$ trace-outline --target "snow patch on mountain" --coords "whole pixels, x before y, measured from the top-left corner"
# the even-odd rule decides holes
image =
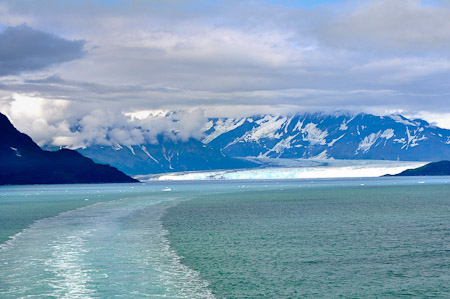
[[[317,155],[310,158],[310,159],[317,160],[323,160],[328,159],[328,157],[327,150],[325,150],[323,151]]]
[[[22,156],[18,150],[18,149],[14,147],[10,147],[10,149],[14,151],[16,156],[18,157],[22,157]]]
[[[328,142],[328,147],[332,147],[334,144],[345,136],[345,132],[344,134],[337,138],[332,140],[329,144]]]
[[[289,117],[287,122],[285,123],[284,128],[284,133],[287,134],[289,133],[288,130],[291,123],[295,116],[290,116],[292,117]]]
[[[298,119],[297,123],[293,129],[293,131],[301,131],[301,130],[303,126],[303,121],[300,119]]]
[[[408,127],[406,127],[406,132],[408,139],[404,144],[402,147],[402,149],[404,148],[408,149],[410,147],[414,147],[420,144],[418,142],[423,140],[427,140],[427,137],[423,136],[418,136],[423,132],[423,128],[420,128],[416,129],[412,132],[410,131]]]
[[[260,126],[256,128],[246,136],[245,140],[253,140],[257,141],[263,138],[279,138],[281,137],[280,133],[277,133],[288,118],[276,116],[271,115],[267,115],[263,118],[255,122]]]
[[[357,148],[356,153],[360,152],[358,151],[363,151],[363,153],[367,153],[376,142],[381,138],[388,140],[394,136],[394,130],[390,129],[386,129],[382,134],[380,130],[376,133],[372,133],[364,138],[360,143]]]
[[[213,120],[209,120],[202,128],[201,130],[204,132],[205,132],[211,129],[215,124]]]
[[[132,146],[127,146],[127,147],[131,152],[133,155],[137,155],[136,154]]]
[[[352,118],[348,120],[344,120],[340,125],[339,130],[344,131],[348,129],[348,126],[347,126],[354,118],[353,116]]]
[[[381,135],[381,131],[376,132],[378,133],[372,133],[364,138],[360,143],[356,151],[357,154],[361,149],[364,153],[367,153],[370,149],[376,142]]]
[[[411,121],[399,115],[391,115],[390,118],[394,120],[398,123],[399,123],[403,124],[407,126],[414,126],[416,127],[420,125],[419,123]]]
[[[325,145],[326,143],[326,139],[325,139],[328,135],[328,134],[327,130],[323,131],[318,128],[316,124],[312,123],[309,123],[300,131],[305,134],[303,140],[305,141],[309,141],[311,145],[312,144]]]
[[[148,151],[146,147],[146,146],[143,145],[139,147],[142,149],[142,150],[147,156],[158,164],[159,164],[159,161],[154,158]]]
[[[203,139],[203,142],[207,144],[219,136],[230,131],[231,131],[240,126],[244,123],[246,119],[245,118],[241,119],[233,119],[229,118],[231,119],[220,119],[215,123],[211,122],[213,121],[208,122],[208,126],[206,128],[205,126],[205,131],[209,130],[213,125],[214,127],[214,131]],[[208,128],[209,124],[211,126]]]
[[[393,129],[386,129],[381,135],[380,137],[385,139],[388,140],[395,136],[395,133]]]
[[[291,142],[298,134],[290,136],[289,136],[285,139],[283,139],[279,142],[270,150],[263,155],[261,156],[266,157],[272,152],[281,153],[286,149],[288,149],[292,147]]]
[[[123,148],[121,145],[117,144],[113,144],[112,147],[114,150],[119,151],[117,150],[122,150]]]

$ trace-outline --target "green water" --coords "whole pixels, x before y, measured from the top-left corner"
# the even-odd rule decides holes
[[[288,298],[335,298],[450,297],[450,190],[449,177],[438,178],[390,178],[322,180],[204,182],[157,182],[145,184],[72,185],[42,186],[0,186],[0,298]]]
[[[169,208],[163,219],[164,226],[169,232],[168,239],[172,247],[181,258],[181,262],[200,274],[201,278],[208,282],[213,294],[220,298],[317,298],[332,297],[357,298],[426,297],[450,297],[450,188],[448,184],[440,185],[408,184],[399,186],[382,181],[381,185],[331,183],[325,186],[296,186],[292,183],[279,190],[263,190],[198,197]]]
[[[167,193],[165,185],[156,183],[151,185],[137,184],[82,185],[64,186],[5,186],[0,188],[2,196],[0,200],[3,209],[0,215],[0,227],[4,238],[9,233],[8,240],[0,245],[0,298],[140,298],[144,297],[157,298],[211,298],[212,296],[205,282],[201,280],[196,272],[181,264],[177,255],[169,246],[160,219],[163,212],[178,201],[187,199],[194,194],[200,194],[208,189],[206,185],[202,191],[196,191],[198,186],[182,184],[175,186]]]
[[[38,220],[56,216],[61,213],[94,204],[94,203],[115,200],[123,198],[126,194],[136,196],[136,192],[131,192],[136,187],[132,184],[118,184],[119,188],[115,187],[111,189],[111,185],[36,185],[14,186],[0,186],[0,244],[4,242],[14,235],[18,233]]]

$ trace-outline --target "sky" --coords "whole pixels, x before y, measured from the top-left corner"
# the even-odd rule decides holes
[[[282,113],[344,110],[382,115],[396,113],[424,119],[439,126],[450,128],[450,107],[447,103],[450,91],[450,1],[446,0],[279,0],[230,0],[226,1],[144,0],[68,0],[10,1],[0,0],[0,111],[8,116],[16,127],[28,134],[40,144],[80,146],[92,144],[105,144],[114,141],[131,144],[153,141],[158,133],[177,131],[178,138],[198,137],[199,130],[209,117],[233,117],[264,113]],[[164,118],[163,111],[179,111]]]

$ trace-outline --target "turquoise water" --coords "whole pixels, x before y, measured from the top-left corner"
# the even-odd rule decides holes
[[[0,298],[36,297],[99,298],[121,297],[126,298],[259,298],[342,297],[349,298],[374,297],[429,296],[444,297],[450,295],[450,185],[445,178],[386,178],[357,180],[205,182],[93,185],[0,187]]]

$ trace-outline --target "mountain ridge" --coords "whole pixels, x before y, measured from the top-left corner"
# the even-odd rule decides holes
[[[0,185],[33,184],[55,184],[88,183],[102,183],[137,182],[137,180],[131,178],[114,168],[108,165],[96,164],[90,159],[83,156],[78,152],[67,149],[62,149],[56,152],[44,151],[27,135],[18,131],[11,123],[6,116],[0,113]]]
[[[239,118],[219,118],[211,119],[205,129],[205,137],[203,141],[207,144],[220,149],[226,154],[235,157],[305,158],[364,159],[425,161],[442,160],[450,157],[450,131],[431,125],[427,122],[419,119],[411,120],[400,115],[382,116],[361,113],[357,114],[345,113],[328,114],[324,113],[306,113],[287,116],[279,115],[267,115]]]
[[[257,163],[230,157],[224,154],[220,151],[191,138],[186,141],[168,141],[160,136],[158,144],[145,144],[125,146],[116,144],[112,146],[98,145],[77,149],[77,151],[97,162],[109,164],[130,175],[141,175],[157,173],[221,169],[249,168],[260,166]]]
[[[127,146],[122,144],[102,145],[98,144],[76,149],[77,151],[97,162],[110,164],[131,176],[170,172],[249,168],[264,166],[274,166],[273,159],[336,159],[421,161],[425,162],[450,159],[450,130],[440,128],[420,119],[409,119],[400,115],[380,116],[342,111],[332,113],[321,112],[285,115],[268,114],[238,118],[210,118],[202,130],[204,137],[200,140],[192,138],[182,141],[160,135],[155,143],[145,143]]]
[[[398,174],[394,175],[388,175],[391,176],[446,176],[450,175],[450,161],[446,160],[442,160],[444,161],[433,162],[417,168],[412,169],[408,169]]]

